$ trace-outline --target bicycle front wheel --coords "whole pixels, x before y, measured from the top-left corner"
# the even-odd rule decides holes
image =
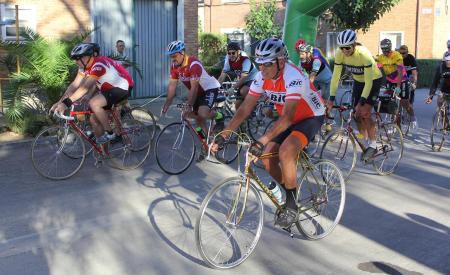
[[[221,162],[221,163],[228,164],[234,161],[238,156],[240,151],[240,147],[238,144],[238,135],[234,133],[231,134],[231,135],[227,137],[226,141],[223,146],[223,149],[219,150],[215,155],[217,160]],[[225,125],[229,125],[228,124],[232,117],[226,115],[224,119]]]
[[[405,136],[409,133],[411,121],[411,117],[409,113],[407,112],[405,108],[401,107],[399,114],[400,121],[399,122],[399,126],[401,129],[403,136]]]
[[[155,151],[156,159],[159,167],[168,174],[175,175],[184,172],[190,165],[194,159],[195,151],[195,140],[192,131],[184,124],[180,122],[175,122],[164,127],[157,137]]]
[[[207,194],[200,208],[200,212],[197,218],[195,230],[196,243],[199,253],[208,265],[214,268],[219,268],[223,269],[235,267],[240,264],[248,258],[256,247],[262,231],[264,214],[263,207],[263,203],[259,193],[252,183],[247,190],[245,180],[241,176],[227,179],[216,186]]]
[[[344,209],[345,201],[345,180],[339,168],[332,162],[328,160],[319,160],[313,164],[313,168],[304,172],[300,179],[297,197],[298,203],[300,207],[299,214],[299,220],[296,224],[297,228],[303,235],[309,239],[314,240],[322,239],[331,233],[340,221]]]
[[[37,172],[44,177],[55,180],[60,180],[69,178],[78,172],[84,162],[86,154],[85,144],[82,138],[71,128],[66,128],[59,125],[47,128],[40,131],[32,143],[31,152],[32,163]]]
[[[394,122],[389,124],[384,124],[379,130],[377,141],[377,152],[373,158],[373,165],[378,174],[383,175],[388,175],[393,173],[402,157],[403,153],[403,135],[401,130]]]
[[[142,165],[148,156],[151,148],[151,135],[150,129],[141,122],[134,119],[123,119],[122,124],[121,141],[113,141],[106,147],[110,158],[108,163],[113,167],[124,170],[128,170],[135,169]]]
[[[431,146],[433,151],[441,151],[443,144],[444,144],[446,132],[445,125],[444,113],[441,111],[437,111],[433,117],[433,122],[431,130],[430,135]]]
[[[325,159],[333,161],[340,169],[343,175],[345,180],[348,180],[356,164],[357,158],[357,150],[355,141],[353,137],[349,134],[347,130],[341,129],[330,134],[326,139],[322,147],[320,155],[320,159]]]

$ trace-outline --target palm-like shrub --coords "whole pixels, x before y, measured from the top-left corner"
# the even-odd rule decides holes
[[[4,103],[7,110],[5,114],[10,128],[17,132],[33,134],[38,127],[33,127],[45,122],[45,114],[49,107],[57,101],[65,90],[71,79],[71,72],[76,71],[76,65],[69,57],[70,50],[78,43],[82,41],[91,33],[90,31],[84,32],[70,40],[52,40],[43,38],[37,33],[27,28],[21,35],[25,40],[19,44],[12,42],[6,42],[0,43],[0,47],[4,48],[8,54],[1,62],[9,69],[10,82],[4,93]],[[21,69],[20,73],[14,72],[16,68],[16,57],[18,56],[20,60]]]

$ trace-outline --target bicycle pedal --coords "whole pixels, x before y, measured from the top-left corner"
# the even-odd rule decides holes
[[[291,227],[287,228],[281,228],[285,231],[288,232],[290,237],[293,238],[294,238],[294,234],[292,232]]]

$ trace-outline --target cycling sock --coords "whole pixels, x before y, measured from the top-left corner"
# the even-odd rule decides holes
[[[377,145],[376,140],[372,140],[374,141],[370,141],[369,146],[370,147],[374,149],[378,148],[377,147]]]
[[[296,196],[296,188],[292,189],[286,189],[286,207],[295,210],[297,210],[297,205],[295,200]]]

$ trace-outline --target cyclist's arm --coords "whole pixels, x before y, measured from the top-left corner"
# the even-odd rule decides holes
[[[199,80],[190,80],[190,85],[191,87],[188,93],[188,98],[187,103],[192,106],[193,106],[197,98],[197,96],[199,85]]]
[[[401,86],[402,81],[403,77],[403,65],[397,65],[397,76],[398,78],[397,83],[397,87],[400,88]]]
[[[170,79],[169,82],[168,89],[167,93],[166,100],[163,106],[163,113],[165,113],[170,105],[171,105],[174,97],[175,97],[176,93],[176,89],[178,81],[177,79]]]
[[[231,70],[228,59],[228,56],[226,56],[224,62],[224,64],[221,74],[218,79],[218,80],[221,85],[227,75],[227,73]]]
[[[334,66],[331,82],[330,87],[330,97],[334,98],[336,96],[336,92],[338,87],[339,81],[342,71],[343,64],[339,63],[335,63]],[[331,101],[331,98],[330,99]]]
[[[88,76],[83,78],[79,87],[75,90],[73,94],[68,97],[72,102],[73,102],[79,99],[83,96],[88,92],[96,85],[98,78],[94,76]]]
[[[218,81],[221,85],[222,84],[224,80],[227,75],[228,74],[224,71],[222,71],[218,79]]]
[[[367,63],[370,65],[365,65],[364,68],[364,87],[361,96],[362,97],[367,99],[369,95],[372,88],[373,82],[373,72],[372,65],[371,63]]]
[[[442,65],[439,65],[436,69],[434,77],[430,88],[429,95],[431,97],[433,97],[435,95],[437,87],[439,83],[440,79],[440,66]]]
[[[241,73],[241,76],[237,83],[234,85],[238,88],[241,88],[247,80],[248,76],[248,73]]]
[[[317,58],[313,60],[312,69],[312,71],[309,76],[310,81],[313,82],[315,81],[315,79],[317,76],[321,66],[322,66],[322,63],[320,59]]]
[[[286,100],[283,109],[283,113],[280,117],[268,131],[259,140],[261,143],[265,145],[293,124],[299,100]]]
[[[416,85],[418,80],[418,71],[415,69],[414,69],[411,71],[412,75],[412,80],[410,81],[414,82],[412,83]]]

